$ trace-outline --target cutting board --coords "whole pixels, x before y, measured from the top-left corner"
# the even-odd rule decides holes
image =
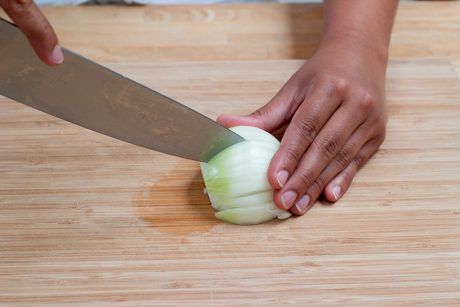
[[[415,305],[443,306],[460,304],[460,83],[451,64],[444,60],[392,60],[389,65],[387,86],[389,109],[387,140],[357,174],[348,192],[334,205],[321,198],[306,215],[282,221],[276,220],[257,226],[235,226],[217,220],[206,196],[198,163],[154,152],[107,137],[55,118],[0,96],[0,254],[0,300],[3,306],[205,306],[293,305],[302,306],[336,303],[340,306]],[[281,61],[144,64],[114,64],[108,66],[116,71],[176,99],[214,119],[221,113],[241,114],[250,113],[268,101],[304,61]]]

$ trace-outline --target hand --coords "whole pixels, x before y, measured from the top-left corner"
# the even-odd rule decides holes
[[[336,201],[348,188],[359,167],[374,153],[384,140],[387,117],[385,94],[385,65],[372,64],[373,59],[365,57],[352,48],[348,50],[332,45],[320,49],[307,63],[300,68],[269,103],[249,116],[220,116],[217,121],[226,126],[251,125],[272,132],[290,122],[281,142],[281,146],[273,158],[268,171],[269,182],[276,190],[274,198],[275,202],[281,209],[290,209],[295,214],[304,214],[324,190],[325,197],[331,201]]]
[[[62,51],[59,45],[57,37],[52,27],[45,17],[33,1],[34,0],[0,0],[0,5],[12,20],[27,37],[31,45],[41,60],[48,65],[53,66],[60,64],[63,60],[63,56]]]
[[[330,201],[336,201],[343,195],[350,185],[357,171],[384,141],[387,118],[387,111],[385,93],[385,75],[388,56],[389,39],[398,1],[362,0],[324,0],[324,24],[323,37],[318,50],[312,58],[297,71],[270,102],[249,116],[235,116],[223,115],[218,118],[218,122],[227,127],[238,125],[251,125],[272,132],[290,123],[281,141],[281,146],[274,156],[268,170],[268,180],[275,189],[274,200],[277,206],[282,209],[290,209],[292,213],[299,215],[307,211],[323,191],[326,198]]]

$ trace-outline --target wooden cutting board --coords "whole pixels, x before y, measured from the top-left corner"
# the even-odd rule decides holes
[[[392,60],[389,65],[387,86],[390,113],[387,138],[381,148],[358,173],[351,187],[341,200],[333,205],[322,199],[304,216],[252,226],[236,226],[217,221],[205,194],[198,163],[161,154],[118,141],[60,120],[0,96],[0,253],[0,299],[2,306],[233,306],[290,304],[300,306],[336,303],[340,306],[415,305],[443,306],[460,304],[460,84],[450,63],[444,60]],[[245,114],[251,112],[268,101],[303,62],[299,61],[262,61],[258,62],[236,62],[145,64],[113,64],[111,68],[188,105],[214,119],[221,113]]]

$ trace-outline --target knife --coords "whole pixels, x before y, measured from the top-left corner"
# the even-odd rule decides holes
[[[201,114],[159,93],[68,50],[62,47],[65,61],[56,67],[49,67],[41,61],[30,46],[26,37],[16,26],[0,18],[0,94],[34,108],[75,124],[123,141],[160,152],[197,161],[208,162],[216,153],[245,139]]]

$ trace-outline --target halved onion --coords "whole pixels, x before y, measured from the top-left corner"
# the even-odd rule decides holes
[[[291,216],[290,212],[279,209],[273,202],[273,196],[274,190],[268,182],[267,173],[270,162],[280,145],[277,139],[265,131],[254,127],[244,126],[229,128],[247,140],[229,147],[217,154],[207,163],[201,163],[202,174],[206,185],[206,190],[214,209],[218,211],[215,215],[218,219],[232,224],[249,225],[262,223],[276,218],[283,219]]]

